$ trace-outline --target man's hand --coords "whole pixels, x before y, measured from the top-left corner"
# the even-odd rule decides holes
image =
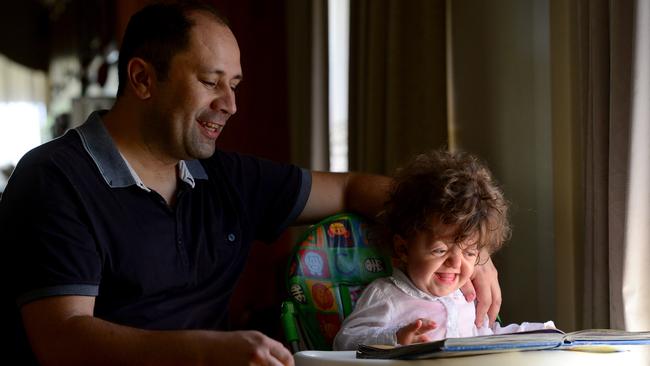
[[[430,338],[425,334],[432,330],[436,328],[436,324],[432,320],[426,319],[417,319],[417,320],[401,328],[396,332],[396,336],[398,343],[402,345],[406,345],[414,343],[421,343],[430,341]]]
[[[257,331],[238,331],[234,332],[220,332],[222,336],[225,336],[224,342],[218,345],[224,353],[216,361],[221,364],[228,365],[257,365],[261,366],[272,365],[294,366],[293,355],[281,343],[274,340]]]
[[[498,273],[491,259],[487,253],[481,253],[481,257],[486,256],[488,259],[486,263],[480,264],[475,266],[474,273],[471,280],[466,283],[461,289],[467,301],[472,301],[477,300],[476,309],[476,318],[475,323],[478,328],[483,325],[486,313],[488,315],[490,328],[492,327],[500,310],[502,300],[501,296],[501,292],[498,280]]]

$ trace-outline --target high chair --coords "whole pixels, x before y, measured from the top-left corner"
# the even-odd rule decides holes
[[[281,318],[286,340],[293,352],[304,350],[331,350],[333,340],[339,329],[344,318],[350,314],[364,287],[376,278],[388,276],[393,272],[390,255],[378,247],[376,231],[370,230],[369,223],[356,214],[342,213],[328,218],[310,227],[297,243],[289,260],[286,286],[290,297],[283,302]]]

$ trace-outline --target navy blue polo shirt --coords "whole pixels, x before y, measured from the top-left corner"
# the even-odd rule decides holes
[[[95,316],[116,323],[147,329],[224,329],[229,298],[243,267],[253,240],[272,241],[303,211],[311,188],[311,173],[295,166],[217,150],[211,158],[198,161],[181,161],[178,166],[179,186],[174,207],[169,207],[161,196],[144,185],[116,148],[101,119],[101,114],[96,112],[80,127],[31,151],[22,158],[9,181],[0,204],[0,232],[7,265],[12,271],[11,291],[18,306],[47,296],[68,295],[95,296]]]

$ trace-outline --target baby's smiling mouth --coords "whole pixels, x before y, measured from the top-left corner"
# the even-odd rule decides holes
[[[440,273],[438,271],[435,275],[436,279],[443,283],[453,283],[456,279],[458,275],[457,273]]]

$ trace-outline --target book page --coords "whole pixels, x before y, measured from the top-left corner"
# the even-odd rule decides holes
[[[613,341],[622,340],[650,340],[650,331],[640,332],[631,332],[622,330],[610,329],[587,329],[569,333],[565,336],[566,341],[589,340],[609,340]]]
[[[418,359],[460,356],[500,352],[542,350],[556,349],[576,351],[606,353],[624,351],[638,344],[650,344],[650,332],[628,332],[619,330],[603,329],[591,329],[564,334],[561,330],[553,329],[542,329],[534,331],[497,335],[493,335],[459,338],[450,338],[438,341],[401,346],[378,346],[358,345],[357,358],[410,359]]]

